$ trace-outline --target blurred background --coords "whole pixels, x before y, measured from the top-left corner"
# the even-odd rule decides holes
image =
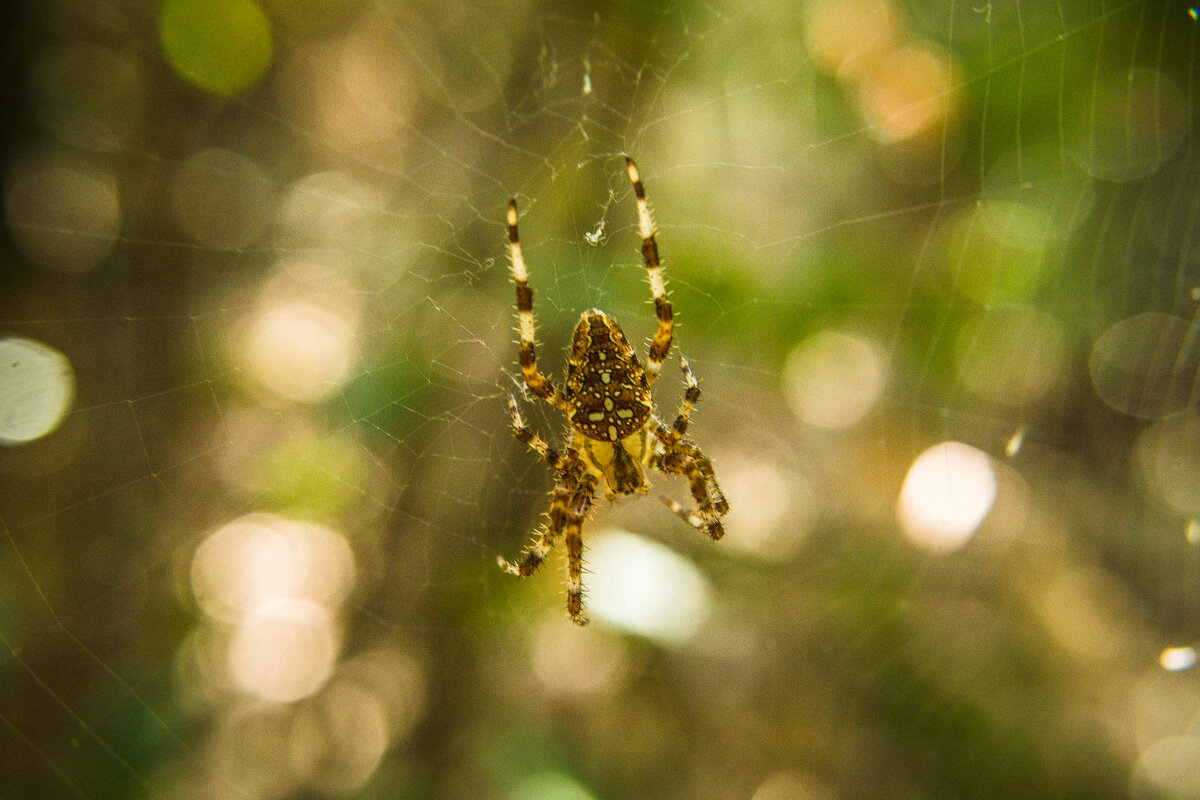
[[[4,7],[0,149],[0,796],[7,798],[509,798],[513,799],[1200,798],[1200,411],[1200,151],[1197,140],[1198,8],[1180,2],[904,2],[459,3],[376,0],[45,0]],[[707,542],[654,497],[690,501],[686,482],[655,475],[650,496],[600,503],[585,529],[589,627],[567,620],[562,552],[526,581],[500,573],[496,556],[515,557],[545,519],[553,475],[508,429],[510,392],[535,431],[560,446],[565,422],[522,387],[503,221],[507,199],[518,198],[544,370],[555,376],[581,311],[601,307],[640,345],[656,329],[623,158],[637,158],[654,209],[676,319],[676,348],[654,390],[661,418],[671,419],[684,392],[675,357],[685,353],[704,388],[689,434],[710,457],[732,506],[722,542]]]

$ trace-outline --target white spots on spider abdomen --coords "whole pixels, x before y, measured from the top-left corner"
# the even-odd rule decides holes
[[[566,395],[571,408],[570,421],[574,428],[589,438],[602,441],[615,441],[626,438],[641,427],[652,411],[652,403],[644,371],[622,331],[610,317],[596,310],[590,310],[583,315],[575,331],[569,356]]]

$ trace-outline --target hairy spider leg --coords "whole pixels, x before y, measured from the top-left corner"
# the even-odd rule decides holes
[[[680,362],[684,377],[686,389],[678,414],[669,432],[664,439],[656,428],[655,434],[665,445],[672,446],[686,433],[691,414],[700,396],[701,392],[698,382],[686,359],[681,356]]]
[[[566,457],[561,456],[540,437],[526,426],[522,418],[515,398],[510,394],[509,403],[512,429],[515,437],[526,444],[546,461],[552,468],[565,472],[570,464],[574,462],[577,457],[577,451],[569,448]]]
[[[588,621],[583,615],[583,600],[582,561],[583,548],[582,537],[582,525],[589,512],[597,485],[595,477],[587,472],[582,477],[579,487],[572,501],[565,529],[565,541],[567,553],[567,612],[576,625],[585,625]]]
[[[561,479],[555,484],[548,522],[541,527],[534,539],[523,552],[520,560],[516,563],[509,562],[501,556],[497,557],[498,565],[506,572],[521,577],[527,577],[539,567],[562,534],[571,517],[570,508],[579,489],[578,482]]]
[[[508,243],[512,274],[515,282],[520,342],[519,360],[526,384],[532,392],[562,410],[566,410],[566,401],[550,380],[540,373],[537,367],[534,340],[533,294],[528,282],[528,273],[518,236],[516,200],[512,199],[508,205],[507,214]]]
[[[696,511],[689,511],[670,498],[663,496],[662,501],[673,511],[692,526],[702,531],[715,541],[723,537],[724,532],[720,517],[728,512],[728,505],[716,482],[710,461],[696,448],[685,442],[679,442],[674,450],[663,453],[656,458],[654,466],[662,472],[683,475],[688,479],[692,495],[697,505]]]
[[[515,436],[540,455],[556,472],[556,484],[553,491],[548,523],[542,526],[532,542],[525,549],[520,560],[516,563],[509,562],[500,555],[496,560],[504,571],[522,577],[532,574],[544,560],[561,535],[570,517],[570,511],[580,487],[578,474],[582,466],[580,462],[576,435],[572,439],[565,456],[561,456],[525,425],[518,408],[515,398],[510,395],[509,400],[512,427]]]
[[[671,348],[673,333],[673,310],[667,295],[655,235],[654,221],[637,168],[632,159],[627,158],[627,167],[637,203],[639,230],[642,240],[642,251],[652,295],[654,300],[658,322],[658,328],[650,345],[645,366],[647,385],[655,380]]]

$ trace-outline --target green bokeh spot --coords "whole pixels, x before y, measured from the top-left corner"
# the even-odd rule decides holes
[[[233,95],[255,85],[264,75],[271,63],[273,50],[270,21],[254,0],[168,0],[163,7],[160,25],[160,35],[166,55],[173,68],[185,79],[200,88],[221,95]]]

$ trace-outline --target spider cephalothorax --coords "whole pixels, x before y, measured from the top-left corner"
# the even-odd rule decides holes
[[[596,309],[585,311],[575,329],[567,361],[567,379],[562,392],[537,370],[531,292],[518,236],[516,200],[510,202],[507,214],[509,248],[517,296],[521,368],[529,390],[561,410],[571,427],[571,439],[565,454],[560,455],[524,425],[514,398],[509,399],[514,433],[556,470],[557,478],[548,521],[517,565],[500,558],[502,568],[521,577],[533,573],[560,536],[566,540],[568,560],[568,612],[574,621],[582,625],[582,528],[601,480],[609,497],[647,491],[645,468],[687,477],[697,509],[690,512],[671,499],[662,498],[674,512],[715,540],[724,535],[721,519],[730,509],[715,479],[711,461],[685,436],[691,411],[700,395],[699,385],[685,359],[679,359],[687,387],[680,410],[670,429],[655,417],[650,387],[670,350],[673,336],[673,310],[666,294],[650,211],[636,166],[627,158],[627,168],[637,202],[643,256],[659,324],[643,367],[623,331],[611,317]]]

